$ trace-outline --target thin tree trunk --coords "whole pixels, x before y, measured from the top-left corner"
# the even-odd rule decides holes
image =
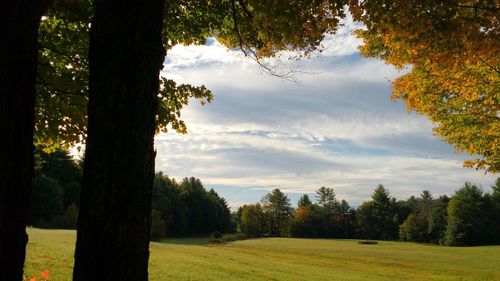
[[[97,0],[90,36],[89,58],[90,84],[88,112],[88,132],[84,164],[80,211],[79,215],[73,279],[77,281],[127,281],[140,281],[148,279],[149,240],[151,219],[151,192],[154,174],[154,138],[159,74],[165,54],[162,43],[162,28],[164,0],[153,0],[147,1]]]
[[[46,1],[25,0],[21,1],[3,1],[0,11],[0,32],[2,39],[0,57],[0,209],[0,280],[13,281],[22,280],[26,244],[28,239],[25,229],[27,218],[32,179],[33,165],[33,140],[37,51],[37,39],[38,29],[43,8],[47,5]]]

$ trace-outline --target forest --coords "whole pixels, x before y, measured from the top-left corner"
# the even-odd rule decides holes
[[[184,178],[180,183],[160,172],[156,172],[152,192],[152,210],[151,239],[156,240],[168,237],[186,237],[231,234],[238,232],[244,234],[234,237],[283,237],[394,240],[455,246],[493,245],[500,244],[500,179],[499,177],[487,193],[472,183],[466,183],[450,196],[444,195],[434,198],[428,190],[424,190],[420,195],[401,200],[391,196],[389,189],[381,185],[375,188],[370,199],[355,207],[351,207],[347,201],[338,199],[333,188],[324,187],[318,188],[312,201],[306,193],[301,197],[294,208],[287,195],[277,188],[268,193],[259,203],[242,205],[232,214],[225,199],[212,189],[207,190],[199,178]],[[39,150],[32,194],[29,225],[44,228],[57,228],[76,229],[79,201],[81,169],[68,153],[62,150],[49,154]]]
[[[179,183],[158,171],[155,176],[152,192],[152,216],[151,236],[153,240],[168,236],[189,236],[206,235],[216,231],[227,233],[235,232],[236,228],[231,219],[231,214],[227,202],[212,189],[206,190],[200,180],[195,178],[185,178]],[[28,225],[41,228],[68,229],[76,229],[78,213],[80,206],[79,202],[82,171],[81,161],[75,161],[67,151],[59,149],[52,153],[46,153],[39,149],[36,153],[36,163]]]
[[[243,232],[253,237],[264,236],[353,239],[395,240],[456,246],[491,245],[500,243],[499,231],[500,223],[500,179],[497,180],[490,193],[485,193],[475,185],[466,183],[451,196],[442,195],[434,199],[429,191],[425,190],[417,197],[413,196],[405,200],[398,200],[390,195],[390,191],[381,184],[371,194],[371,200],[365,201],[355,209],[344,200],[338,201],[332,188],[321,187],[316,192],[316,203],[312,202],[307,195],[303,195],[298,202],[298,208],[292,208],[288,197],[276,188],[259,203],[240,207],[237,213],[238,225]]]

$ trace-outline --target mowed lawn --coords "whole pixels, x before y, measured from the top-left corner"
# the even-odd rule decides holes
[[[280,238],[263,238],[235,242],[223,245],[211,245],[204,239],[169,239],[156,243],[151,243],[150,281],[171,280],[353,280],[496,280],[500,280],[500,246],[457,248],[409,243],[380,241],[378,245],[361,245],[355,240],[305,239]],[[52,281],[71,280],[71,274],[75,237],[75,231],[28,229],[30,237],[25,270],[27,276],[32,276],[45,269],[50,269]]]

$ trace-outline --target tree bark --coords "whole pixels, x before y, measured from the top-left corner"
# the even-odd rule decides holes
[[[84,164],[80,214],[79,212],[73,281],[85,281],[148,280],[149,241],[151,218],[151,192],[154,174],[154,144],[155,118],[159,85],[159,72],[162,66],[165,54],[162,42],[162,29],[164,0],[152,0],[148,1],[136,0],[125,1],[119,0],[96,0],[90,36],[89,57],[89,82],[88,131]]]
[[[43,8],[47,7],[48,1],[22,0],[24,1],[5,1],[0,10],[0,34],[2,34],[2,49],[0,53],[0,128],[1,132],[0,143],[0,280],[7,280],[11,281],[22,280],[25,255],[25,249],[28,238],[25,229],[27,220],[33,169],[33,142],[36,70],[37,58],[37,35]]]

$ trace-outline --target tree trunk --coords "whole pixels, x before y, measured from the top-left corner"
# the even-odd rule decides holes
[[[2,37],[2,50],[0,54],[0,128],[1,132],[0,143],[0,280],[7,280],[11,281],[22,280],[26,244],[28,239],[25,229],[27,219],[33,169],[33,141],[36,69],[37,59],[37,34],[43,7],[48,3],[44,1],[25,0],[21,1],[4,1],[0,10],[0,33]]]
[[[89,81],[88,130],[84,163],[80,211],[79,215],[73,279],[77,281],[106,281],[127,280],[140,281],[148,279],[149,240],[151,219],[151,192],[154,174],[154,143],[155,121],[159,83],[159,74],[165,54],[162,43],[162,32],[164,0],[153,0],[147,1],[97,0],[90,36],[89,59]]]

